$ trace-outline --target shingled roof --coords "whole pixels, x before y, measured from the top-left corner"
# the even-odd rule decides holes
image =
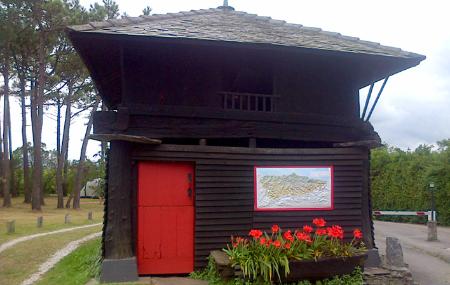
[[[113,35],[126,35],[166,38],[192,39],[241,43],[266,44],[276,46],[283,46],[364,54],[368,54],[411,59],[423,60],[425,56],[405,51],[397,48],[380,45],[379,43],[361,40],[355,37],[351,37],[332,32],[324,31],[318,28],[307,27],[297,24],[292,24],[282,21],[234,10],[230,7],[220,7],[212,9],[193,10],[188,12],[184,12],[135,17],[124,17],[120,19],[113,19],[101,22],[92,22],[88,24],[68,27],[68,32],[97,33]]]

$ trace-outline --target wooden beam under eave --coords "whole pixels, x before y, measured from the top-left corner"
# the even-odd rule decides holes
[[[162,143],[162,141],[158,139],[154,139],[143,136],[139,136],[120,134],[93,134],[89,136],[89,139],[91,139],[99,141],[123,141],[139,143],[148,144],[158,145]]]

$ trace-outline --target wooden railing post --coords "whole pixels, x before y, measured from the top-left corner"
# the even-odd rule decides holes
[[[40,228],[43,226],[43,216],[38,216],[37,219],[37,227]]]
[[[15,232],[15,220],[11,220],[6,222],[7,233],[10,234],[16,233]]]
[[[71,218],[70,214],[66,214],[64,220],[65,224],[67,224],[71,223]]]

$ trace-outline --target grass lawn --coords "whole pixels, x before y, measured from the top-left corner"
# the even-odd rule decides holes
[[[101,225],[93,227],[54,235],[46,236],[20,243],[0,253],[0,284],[5,284],[12,285],[19,284],[26,279],[32,274],[38,270],[40,264],[44,262],[58,250],[61,249],[71,241],[79,239],[92,233],[101,231]],[[76,268],[68,270],[71,272],[75,272]],[[65,282],[61,283],[53,283],[56,284],[68,284]]]
[[[87,242],[79,247],[79,248],[64,258],[57,264],[38,281],[35,285],[54,285],[58,284],[71,285],[84,285],[90,280],[95,277],[98,267],[96,267],[98,254],[99,254],[101,245],[100,238]],[[143,283],[120,283],[120,285],[126,285],[141,284]],[[108,284],[112,285],[114,284],[110,283]]]
[[[46,205],[43,207],[41,212],[35,212],[31,210],[31,204],[23,204],[23,197],[17,197],[12,199],[12,207],[8,208],[0,207],[0,244],[5,242],[22,236],[51,231],[71,227],[96,223],[102,222],[103,212],[103,204],[97,199],[81,199],[81,210],[65,209],[56,209],[57,200],[56,197],[46,197],[45,200]],[[15,226],[16,230],[14,234],[6,234],[6,221],[15,220]],[[43,216],[44,220],[42,228],[37,228],[37,216]],[[71,214],[71,224],[64,224],[64,220],[65,214]],[[89,221],[87,217],[89,211],[93,211],[93,220]]]
[[[37,285],[53,285],[57,284],[74,285],[84,285],[95,276],[95,265],[100,249],[100,238],[87,242],[79,247],[79,248],[64,258],[53,268],[42,277],[37,283]]]

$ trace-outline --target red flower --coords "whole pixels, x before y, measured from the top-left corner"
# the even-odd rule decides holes
[[[327,230],[324,228],[320,228],[318,229],[317,229],[315,233],[316,233],[316,235],[320,236],[327,235]]]
[[[269,239],[266,244],[266,247],[268,247],[272,244],[272,240]]]
[[[314,230],[313,229],[311,226],[307,225],[304,225],[306,226],[303,226],[303,231],[306,233],[310,233]]]
[[[324,227],[326,225],[326,221],[322,218],[314,218],[313,220],[313,224],[317,227]]]
[[[362,239],[363,235],[361,231],[359,230],[361,229],[354,229],[353,234],[354,238],[358,239]]]
[[[296,235],[298,240],[302,241],[311,242],[311,238],[309,234],[307,233],[301,232],[297,232]]]
[[[284,247],[287,249],[290,249],[291,247],[291,243],[285,243]]]
[[[260,240],[260,244],[263,245],[265,245],[266,241],[266,238],[262,237]]]
[[[262,235],[263,234],[262,231],[254,229],[252,229],[249,233],[249,235],[256,239],[260,238]]]
[[[273,243],[273,245],[277,248],[279,248],[281,246],[281,242],[279,240],[275,240]]]
[[[343,239],[344,233],[343,229],[340,226],[334,225],[332,227],[328,227],[327,230],[329,236],[332,237],[336,238]]]
[[[241,237],[233,237],[231,238],[233,247],[237,247],[240,244],[244,244],[246,243],[246,239],[245,239]]]
[[[283,235],[284,238],[289,241],[293,241],[294,239],[290,230],[286,231]]]
[[[279,228],[280,229],[278,225],[276,225],[276,224],[272,226],[272,232],[275,233],[279,232]]]

